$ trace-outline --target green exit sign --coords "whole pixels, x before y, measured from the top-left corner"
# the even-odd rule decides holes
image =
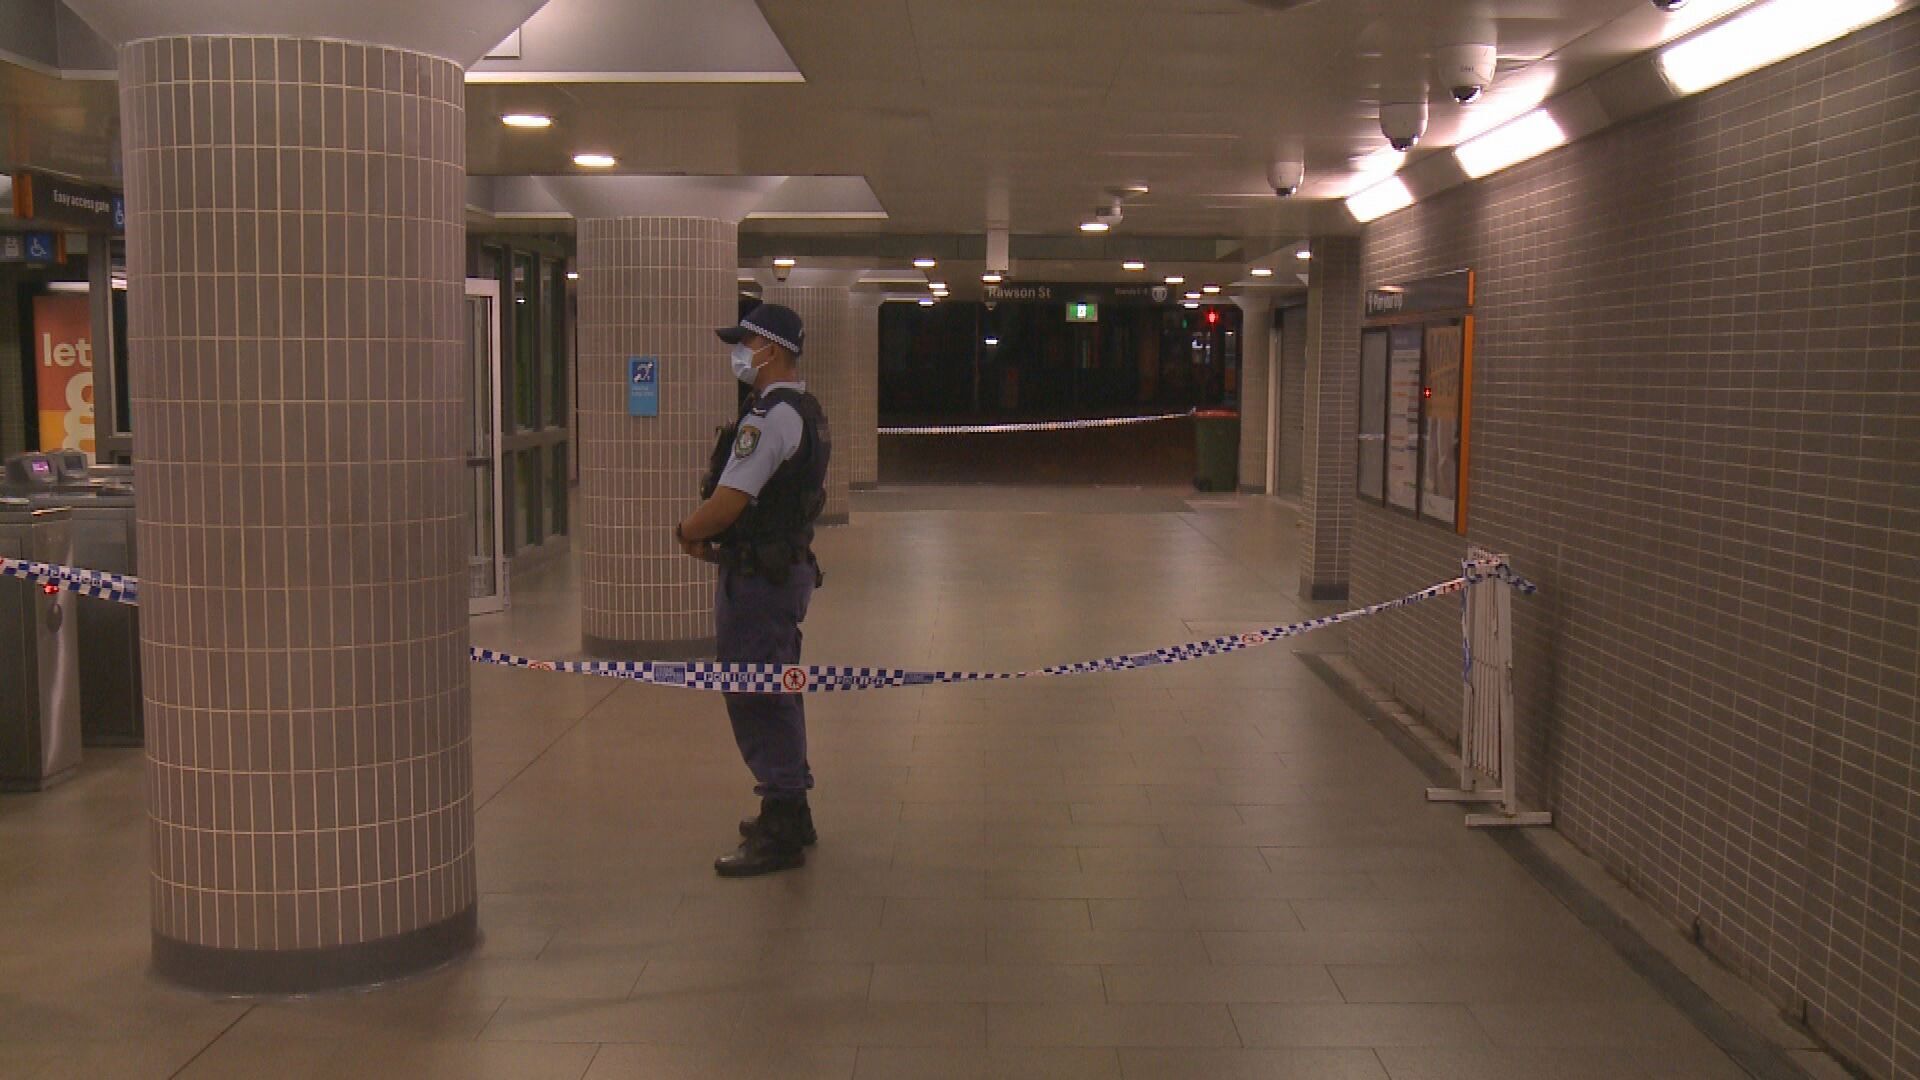
[[[1066,304],[1067,316],[1067,321],[1071,323],[1094,323],[1098,321],[1098,305],[1094,303],[1080,302]]]

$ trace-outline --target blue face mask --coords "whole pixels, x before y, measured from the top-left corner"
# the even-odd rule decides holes
[[[743,342],[733,345],[731,352],[731,364],[733,372],[738,380],[750,386],[755,382],[760,365],[754,363],[755,350]]]

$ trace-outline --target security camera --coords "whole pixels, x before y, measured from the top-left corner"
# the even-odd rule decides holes
[[[1120,201],[1116,200],[1093,208],[1093,219],[1110,226],[1119,224],[1123,219],[1123,209]]]
[[[773,276],[777,282],[783,283],[787,281],[791,272],[791,267],[786,266],[776,265],[773,269]]]
[[[1426,131],[1429,111],[1427,101],[1423,100],[1382,104],[1380,111],[1380,126],[1383,134],[1395,151],[1406,151],[1415,146]]]
[[[1285,198],[1295,194],[1304,182],[1304,163],[1300,161],[1282,161],[1271,164],[1268,169],[1267,178],[1277,197]]]
[[[1663,12],[1670,13],[1681,9],[1688,0],[1652,0],[1653,5],[1659,10]]]
[[[1434,51],[1436,72],[1441,85],[1447,86],[1456,103],[1467,104],[1478,98],[1484,88],[1494,81],[1497,58],[1496,46],[1483,44],[1448,45]]]

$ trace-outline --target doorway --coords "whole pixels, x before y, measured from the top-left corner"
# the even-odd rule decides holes
[[[465,309],[466,457],[467,485],[470,503],[469,578],[469,614],[486,614],[505,610],[508,600],[504,521],[500,511],[502,500],[501,389],[496,375],[502,340],[499,281],[469,277],[465,287]]]

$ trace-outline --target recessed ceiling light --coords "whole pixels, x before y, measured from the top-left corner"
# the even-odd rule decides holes
[[[502,123],[510,128],[527,129],[543,129],[551,127],[553,123],[552,117],[544,114],[520,113],[504,114],[501,118]]]
[[[1893,13],[1901,6],[1896,0],[1770,0],[1665,49],[1658,57],[1658,66],[1669,84],[1681,94],[1698,92],[1835,39]]]
[[[950,296],[950,291],[945,289],[935,290],[932,292],[932,296],[943,299]]]
[[[925,257],[913,259],[913,266],[918,269],[922,270],[935,268],[938,264],[936,259]]]
[[[1262,266],[1255,266],[1250,269],[1250,275],[1256,277],[1268,277],[1272,276],[1274,272],[1271,268]]]
[[[1003,275],[996,272],[988,272],[982,274],[981,281],[986,284],[1000,284],[1003,280]]]
[[[936,292],[948,290],[948,284],[944,282],[930,282],[928,286],[930,290]]]
[[[1307,249],[1301,249],[1295,253],[1296,259],[1303,260],[1310,260],[1312,257],[1311,251]]]
[[[1454,156],[1468,177],[1478,179],[1558,147],[1568,141],[1565,132],[1545,109],[1537,109],[1508,123],[1460,144],[1454,148]]]
[[[1083,221],[1079,226],[1080,231],[1088,233],[1102,233],[1107,232],[1110,228],[1109,223],[1102,221],[1091,220],[1087,221]]]
[[[932,298],[922,298],[918,301],[918,305],[922,307],[933,307],[936,301]]]
[[[1122,263],[1123,270],[1130,271],[1144,271],[1146,267],[1145,262],[1138,260],[1129,260]]]
[[[1352,216],[1361,223],[1366,223],[1412,205],[1415,200],[1410,190],[1398,176],[1394,176],[1347,198],[1346,205]]]
[[[1196,301],[1189,300],[1182,303],[1183,308],[1190,309],[1198,309],[1201,305]]]
[[[1184,298],[1191,301],[1197,301],[1201,298],[1202,293],[1195,291],[1190,291],[1184,294]]]
[[[1175,286],[1184,284],[1186,279],[1182,276],[1178,275],[1171,275],[1164,278],[1164,283],[1170,286]]]
[[[772,259],[772,265],[777,268],[794,268],[797,264],[797,260],[791,257],[780,257]]]
[[[573,156],[573,161],[576,166],[587,168],[611,168],[617,164],[617,159],[611,155],[600,153],[580,153]]]
[[[1209,295],[1221,293],[1221,286],[1214,284],[1207,284],[1202,287],[1202,292]]]
[[[984,339],[984,344],[988,346],[997,346],[1001,343],[998,338],[993,336],[989,336]]]
[[[565,278],[570,281],[576,281],[580,279],[580,273],[577,271],[568,271]]]

